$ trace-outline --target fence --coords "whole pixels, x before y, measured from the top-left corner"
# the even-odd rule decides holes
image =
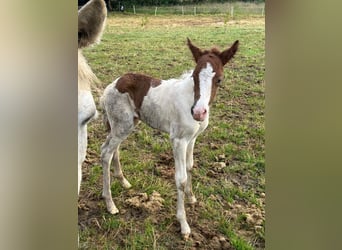
[[[169,14],[176,15],[204,15],[227,14],[232,17],[249,16],[265,16],[265,4],[243,3],[224,3],[222,4],[193,5],[177,6],[158,6],[154,7],[138,6],[125,6],[125,12],[135,14],[160,15],[165,15]]]

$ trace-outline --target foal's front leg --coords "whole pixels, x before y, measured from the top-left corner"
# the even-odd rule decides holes
[[[185,138],[176,138],[172,140],[173,149],[175,164],[175,178],[177,189],[177,218],[181,226],[181,232],[186,240],[189,236],[191,231],[186,219],[186,216],[184,204],[184,193],[187,181],[186,162],[186,153],[188,142]]]
[[[197,200],[193,193],[192,188],[192,177],[193,159],[193,151],[196,138],[193,138],[190,142],[187,147],[186,156],[186,164],[187,176],[187,180],[185,188],[185,193],[188,199],[190,204],[192,204],[196,203]]]

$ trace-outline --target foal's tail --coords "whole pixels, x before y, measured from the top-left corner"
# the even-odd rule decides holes
[[[104,100],[104,95],[102,95],[100,99],[100,106],[102,111],[102,115],[103,119],[102,117],[103,124],[106,128],[106,130],[108,133],[111,129],[110,124],[108,119],[107,114],[105,107]]]

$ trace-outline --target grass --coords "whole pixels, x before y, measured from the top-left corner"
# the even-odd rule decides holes
[[[101,83],[92,86],[96,104],[105,86],[121,75],[128,72],[140,72],[164,79],[177,77],[194,66],[190,52],[186,46],[187,36],[200,48],[210,48],[213,44],[222,49],[229,47],[236,39],[240,40],[240,48],[236,56],[225,69],[225,79],[211,108],[209,127],[197,138],[194,153],[193,189],[198,201],[196,206],[186,206],[188,221],[192,230],[191,238],[187,241],[181,240],[180,227],[176,219],[176,193],[172,152],[168,136],[150,128],[141,123],[131,135],[122,143],[120,153],[124,174],[133,186],[130,190],[125,190],[114,180],[111,188],[114,200],[121,213],[117,215],[111,215],[106,212],[104,202],[101,198],[102,186],[102,173],[100,159],[100,146],[106,138],[106,133],[100,118],[89,124],[89,144],[87,158],[84,166],[83,179],[79,201],[80,249],[263,249],[265,245],[265,148],[264,105],[265,35],[264,18],[255,18],[227,21],[224,16],[150,16],[110,14],[101,44],[83,50],[84,54]],[[126,200],[140,193],[151,195],[154,191],[158,192],[164,200],[163,205],[157,213],[128,205]],[[220,168],[217,162],[225,163]]]

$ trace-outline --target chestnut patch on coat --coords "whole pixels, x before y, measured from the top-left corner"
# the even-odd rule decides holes
[[[159,79],[153,78],[149,76],[141,74],[129,73],[127,73],[118,79],[116,86],[117,90],[121,93],[128,93],[130,97],[134,102],[136,110],[138,114],[142,104],[144,97],[145,96],[146,96],[148,92],[151,87],[155,87],[161,84],[161,80]]]

